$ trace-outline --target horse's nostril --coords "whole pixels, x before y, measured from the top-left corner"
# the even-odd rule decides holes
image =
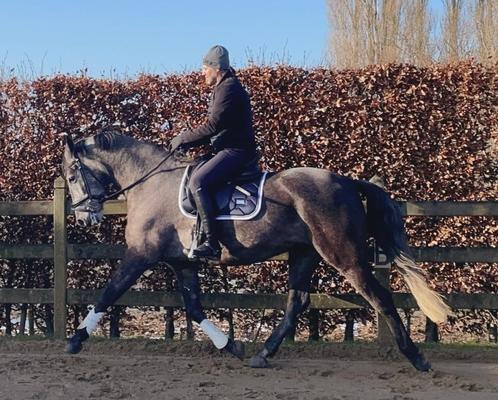
[[[85,224],[84,220],[80,219],[79,218],[76,222],[78,226],[83,227],[85,226]]]

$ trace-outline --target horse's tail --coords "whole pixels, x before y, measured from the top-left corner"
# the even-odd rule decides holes
[[[393,261],[407,284],[422,312],[434,322],[438,323],[446,321],[447,317],[453,314],[450,308],[445,302],[443,296],[428,287],[423,270],[416,266],[413,255],[408,245],[403,219],[399,207],[387,194],[383,189],[371,183],[364,181],[355,181],[359,192],[366,196],[367,202],[367,226],[370,233],[385,253],[389,262]]]

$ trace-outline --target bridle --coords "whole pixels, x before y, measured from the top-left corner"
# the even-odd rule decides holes
[[[76,170],[75,169],[79,170],[82,178],[83,183],[83,187],[85,195],[82,199],[75,203],[73,202],[70,207],[74,210],[82,206],[83,203],[88,202],[88,204],[84,211],[95,212],[99,209],[96,208],[95,201],[98,204],[102,202],[105,197],[104,195],[96,195],[92,194],[88,180],[83,168],[90,173],[90,174],[103,188],[102,192],[104,192],[104,188],[106,187],[105,183],[101,181],[91,169],[85,166],[79,157],[78,154],[74,154],[75,160],[70,164],[70,169]]]
[[[90,173],[90,174],[102,187],[104,192],[107,185],[93,173],[94,172],[82,162],[78,154],[74,152],[73,157],[76,159],[71,163],[70,168],[77,169],[79,170],[83,180],[83,187],[85,192],[85,196],[77,202],[71,204],[71,208],[74,210],[79,207],[85,202],[89,202],[84,211],[93,212],[97,212],[98,210],[97,205],[111,199],[115,198],[126,191],[142,183],[166,161],[176,152],[172,151],[166,156],[153,168],[139,179],[127,186],[108,195],[93,195],[83,168]]]

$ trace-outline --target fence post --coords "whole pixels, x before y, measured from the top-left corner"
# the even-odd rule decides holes
[[[345,320],[345,332],[344,341],[347,342],[353,342],[354,340],[354,324],[355,320],[354,315],[354,311],[349,309],[346,313]]]
[[[433,342],[435,343],[439,341],[439,339],[438,328],[436,324],[428,318],[426,318],[425,337],[425,342]]]
[[[390,271],[391,263],[387,262],[387,257],[377,245],[375,242],[374,253],[374,265],[375,277],[383,287],[390,291]],[[377,312],[377,328],[378,326],[377,341],[380,346],[388,346],[394,343],[394,339],[383,315]],[[385,189],[384,179],[376,175],[375,175],[368,181],[384,189]]]
[[[120,319],[122,307],[118,306],[113,306],[110,313],[109,312],[110,318],[110,323],[109,336],[112,338],[119,338],[120,336]]]
[[[165,310],[164,318],[165,324],[165,339],[173,339],[174,337],[175,330],[174,323],[174,309],[171,307],[166,307]]]
[[[312,308],[308,312],[308,319],[309,321],[308,325],[309,329],[309,336],[308,341],[318,341],[320,338],[320,310]],[[311,288],[310,293],[316,293],[318,289],[319,282],[319,278],[317,274],[313,274],[311,282]]]
[[[376,244],[375,249],[375,256],[374,260],[375,274],[376,278],[383,287],[390,291],[390,271],[391,263],[387,262],[387,257]],[[378,329],[377,336],[377,342],[382,346],[388,346],[393,344],[393,337],[391,332],[384,317],[381,313],[377,313],[377,325]]]
[[[59,177],[55,180],[54,189],[53,212],[54,234],[54,337],[58,339],[65,339],[66,335],[66,321],[67,317],[66,302],[67,264],[67,219],[65,203],[66,201],[66,183],[63,177]]]
[[[187,322],[186,331],[186,336],[187,340],[194,340],[195,336],[194,330],[193,327],[193,323],[191,317],[187,316],[186,318]]]

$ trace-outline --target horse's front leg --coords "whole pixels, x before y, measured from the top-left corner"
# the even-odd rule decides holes
[[[289,285],[290,289],[288,295],[285,313],[283,319],[273,331],[270,336],[266,341],[262,350],[256,355],[251,358],[249,365],[254,368],[264,368],[268,366],[267,358],[274,356],[287,333],[294,329],[296,325],[297,319],[302,312],[306,310],[310,302],[310,294],[311,278],[315,267],[320,260],[320,257],[312,247],[304,246],[298,246],[289,251]]]
[[[256,355],[251,358],[249,365],[254,368],[265,368],[269,366],[267,358],[272,356],[276,353],[287,333],[295,328],[298,316],[306,309],[310,301],[310,296],[308,291],[304,291],[291,289],[289,290],[285,314],[282,320],[266,341],[262,350]]]
[[[152,263],[149,259],[139,254],[135,251],[128,249],[119,267],[115,272],[111,279],[107,284],[96,306],[90,310],[86,317],[78,327],[74,336],[70,338],[65,351],[75,354],[81,351],[83,342],[88,339],[92,332],[95,330],[105,311],[112,305],[133,285],[146,269],[148,269]]]
[[[207,318],[200,301],[200,288],[198,274],[198,267],[190,264],[183,268],[175,268],[180,289],[182,293],[187,316],[191,318],[194,322],[198,323],[203,331],[212,341],[216,348],[227,352],[242,360],[245,354],[244,346],[242,342],[232,340]]]

